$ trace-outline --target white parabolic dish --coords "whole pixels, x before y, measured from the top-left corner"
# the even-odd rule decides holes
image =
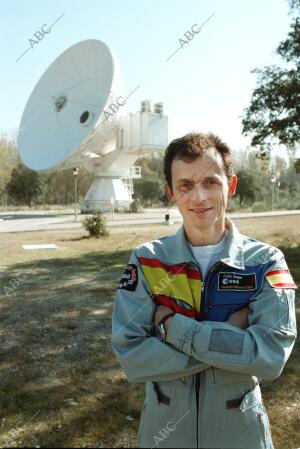
[[[96,148],[95,152],[104,154],[113,150],[115,145],[114,119],[110,121],[109,126],[102,126],[105,107],[112,102],[121,94],[122,86],[119,67],[111,50],[102,41],[90,39],[78,43],[69,48],[56,59],[42,76],[33,91],[27,103],[22,118],[18,138],[18,144],[21,160],[30,168],[37,171],[74,167],[78,164],[83,152],[87,149]]]

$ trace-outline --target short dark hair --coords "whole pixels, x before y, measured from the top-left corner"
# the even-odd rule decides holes
[[[171,167],[174,159],[180,159],[190,163],[199,157],[203,157],[208,148],[213,147],[221,154],[223,160],[225,173],[229,180],[232,179],[234,173],[233,168],[233,160],[231,150],[217,135],[210,133],[205,134],[203,133],[189,133],[184,136],[171,141],[166,150],[164,158],[164,171],[165,179],[170,188],[172,189],[172,184]]]

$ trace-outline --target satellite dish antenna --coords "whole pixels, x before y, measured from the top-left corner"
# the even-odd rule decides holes
[[[132,201],[133,187],[132,179],[140,176],[139,167],[133,167],[135,160],[144,153],[163,151],[168,143],[167,135],[168,119],[163,113],[163,103],[157,103],[152,113],[149,100],[143,101],[139,112],[125,114],[121,110],[126,101],[122,94],[122,83],[118,63],[112,51],[101,41],[92,39],[79,42],[68,49],[55,60],[41,77],[34,89],[27,103],[22,116],[18,137],[18,148],[22,162],[32,170],[48,172],[83,166],[95,176],[93,183],[81,205],[81,212],[87,212],[96,210],[104,212],[111,209],[111,199],[113,198],[116,209],[129,206]]]

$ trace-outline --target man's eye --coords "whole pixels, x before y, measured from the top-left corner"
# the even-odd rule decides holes
[[[209,185],[216,185],[220,183],[216,180],[214,179],[208,179],[207,182]]]
[[[181,183],[179,186],[180,191],[181,190],[188,191],[192,189],[193,187],[192,183],[186,182],[185,183]]]

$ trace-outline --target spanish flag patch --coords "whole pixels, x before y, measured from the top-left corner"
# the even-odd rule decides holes
[[[297,289],[297,287],[293,280],[293,279],[289,271],[289,270],[278,269],[280,270],[269,271],[271,272],[266,273],[266,278],[271,287],[276,288],[281,288],[285,289],[286,288]]]

